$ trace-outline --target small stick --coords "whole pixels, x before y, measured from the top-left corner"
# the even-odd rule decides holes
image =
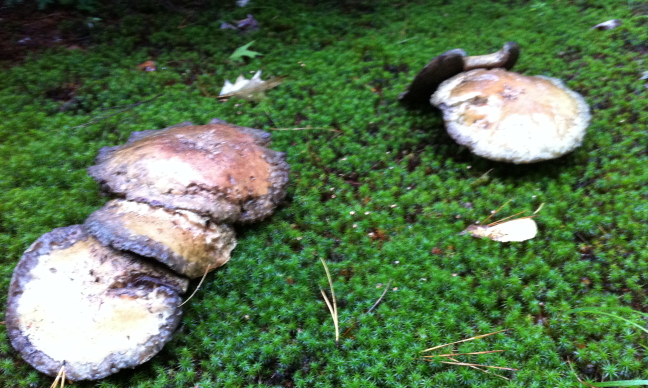
[[[369,314],[374,308],[378,306],[378,305],[381,301],[388,291],[392,281],[392,279],[390,279],[385,289],[379,298],[365,314]]]

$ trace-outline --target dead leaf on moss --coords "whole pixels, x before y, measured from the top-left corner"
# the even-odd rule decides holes
[[[614,20],[609,20],[605,22],[597,24],[590,29],[604,30],[608,30],[616,28],[622,25],[622,21],[619,19],[612,19]]]
[[[246,79],[242,74],[237,78],[236,82],[232,84],[229,80],[226,80],[223,87],[220,92],[218,98],[223,99],[236,96],[251,101],[258,101],[265,97],[265,91],[266,91],[279,85],[285,80],[286,76],[276,77],[269,79],[265,81],[261,79],[261,70],[258,70],[251,79]]]
[[[528,240],[534,238],[538,233],[537,225],[532,218],[536,213],[540,211],[544,204],[541,204],[539,208],[530,216],[515,219],[507,221],[506,220],[526,212],[526,211],[518,213],[487,225],[471,225],[460,234],[469,234],[480,239],[486,237],[494,241],[503,242],[519,242]],[[492,213],[484,222],[485,222],[510,201],[509,201],[497,210]]]

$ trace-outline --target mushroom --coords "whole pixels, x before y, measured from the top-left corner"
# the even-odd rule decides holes
[[[180,209],[192,211],[211,218],[215,222],[248,222],[260,220],[270,215],[285,195],[289,167],[285,161],[285,154],[268,149],[269,134],[259,130],[236,126],[219,121],[213,124],[198,126],[177,126],[161,130],[134,134],[124,146],[101,148],[95,165],[88,169],[89,174],[101,184],[103,191],[134,201],[172,210]]]
[[[140,257],[104,246],[88,235],[81,224],[56,229],[40,237],[25,253],[16,267],[10,285],[7,303],[6,324],[9,337],[13,346],[27,362],[43,373],[53,376],[65,365],[67,377],[72,380],[100,379],[123,368],[132,368],[148,360],[159,351],[170,338],[181,317],[181,294],[186,292],[188,280],[154,263]]]
[[[460,74],[442,83],[431,99],[431,103],[441,109],[448,133],[458,143],[467,147],[475,154],[491,160],[510,162],[517,164],[536,162],[556,158],[565,154],[580,146],[590,119],[589,107],[583,97],[566,87],[561,80],[540,76],[530,77],[500,69],[477,69]]]
[[[430,97],[442,82],[462,72],[479,68],[503,68],[510,70],[515,64],[519,58],[520,50],[519,45],[515,42],[507,42],[502,49],[494,53],[477,56],[468,56],[464,50],[460,49],[454,49],[446,52],[434,58],[417,74],[407,90],[399,96],[399,100],[405,103],[413,104],[428,103]]]
[[[104,207],[91,214],[85,222],[88,233],[98,240],[101,244],[136,253],[143,256],[155,258],[168,266],[176,272],[191,278],[202,276],[207,271],[225,264],[230,258],[230,253],[236,245],[235,233],[230,226],[215,224],[208,218],[186,210],[172,210],[162,207],[154,207],[145,203],[118,199],[109,201]]]

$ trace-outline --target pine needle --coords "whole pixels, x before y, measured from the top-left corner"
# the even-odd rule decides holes
[[[458,362],[438,361],[438,362],[446,364],[456,365],[465,366],[472,366],[490,368],[498,369],[503,370],[517,371],[517,369],[513,368],[502,367],[486,365],[478,364],[466,363]],[[433,360],[429,360],[427,361],[431,361]]]
[[[506,331],[510,329],[504,329],[498,331],[481,335],[476,336],[446,344],[440,345],[421,351],[421,353],[430,351],[444,347],[452,345],[469,341],[482,338],[496,334]]]
[[[461,362],[453,357],[458,356],[487,354],[504,352],[504,350],[491,350],[489,351],[470,352],[462,353],[453,353],[422,356],[422,359],[426,361],[461,366],[466,366],[480,371],[484,373],[491,374],[506,380],[510,379],[482,368],[488,368],[502,370],[516,371],[517,369],[512,368],[478,364]],[[421,351],[421,353],[430,351],[465,342],[486,337],[509,330],[507,329],[503,329],[495,332],[484,334],[442,345],[437,346]],[[443,357],[452,361],[442,361],[437,358]]]
[[[424,358],[445,357],[451,357],[465,355],[474,355],[485,354],[503,352],[506,350],[492,350],[490,351],[473,352],[461,353],[455,353],[447,354],[433,355],[423,356]]]
[[[337,307],[335,294],[332,279],[328,268],[323,258],[320,258],[326,272],[326,274],[329,284],[332,297],[332,305],[331,303],[323,290],[320,288],[322,294],[333,319],[335,329],[336,339],[336,344],[339,343],[339,339],[340,335],[339,330],[339,324]]]
[[[66,374],[65,369],[65,364],[63,364],[60,369],[54,381],[50,387],[50,388],[54,388],[58,387],[59,381],[60,379],[60,387],[63,388],[65,387]]]
[[[192,299],[197,292],[200,288],[208,273],[210,269],[214,269],[210,267],[207,267],[198,285],[191,295],[183,302],[177,307],[181,307],[185,304],[191,299]]]

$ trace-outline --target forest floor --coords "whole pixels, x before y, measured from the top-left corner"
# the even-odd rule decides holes
[[[631,312],[647,312],[648,277],[648,87],[642,76],[648,69],[648,7],[645,2],[601,0],[489,1],[328,1],[295,2],[254,0],[241,9],[233,2],[181,13],[135,9],[121,15],[66,11],[16,14],[3,8],[0,51],[0,305],[5,305],[12,272],[21,255],[38,237],[54,228],[81,223],[107,200],[87,172],[101,147],[123,144],[133,131],[161,128],[187,120],[201,125],[213,118],[272,132],[272,148],[286,153],[291,172],[287,199],[272,217],[259,224],[236,226],[239,241],[229,263],[208,275],[198,294],[186,305],[180,328],[163,350],[145,364],[95,382],[75,382],[77,387],[553,387],[570,388],[604,381],[648,379],[647,333],[605,311],[647,326]],[[474,155],[447,136],[440,112],[433,107],[411,110],[396,100],[419,70],[435,55],[459,47],[474,55],[496,52],[508,40],[521,44],[521,56],[514,70],[523,74],[557,77],[586,98],[593,117],[581,147],[558,159],[525,166],[492,162]],[[536,217],[539,234],[529,241],[504,243],[459,234],[510,200],[496,218],[543,207]],[[53,381],[23,361],[0,326],[0,387],[47,387]],[[261,69],[264,77],[288,76],[260,102],[215,99],[225,80],[251,74]],[[456,345],[449,350],[459,353],[505,350],[501,352],[456,357],[460,362],[516,369],[491,371],[502,377],[465,366],[422,360],[421,350],[504,329],[502,333]],[[329,287],[320,258],[329,265],[337,299],[341,337],[337,344],[332,320],[319,289]],[[222,23],[245,19],[249,13],[259,22],[259,30],[244,32],[220,28]],[[250,49],[264,55],[233,60],[229,56],[238,48],[253,41]],[[610,19],[622,19],[622,26],[603,32],[590,27]],[[156,71],[142,71],[138,65],[153,60]],[[573,313],[571,309],[593,307],[600,313]],[[379,306],[366,313],[389,286]]]

